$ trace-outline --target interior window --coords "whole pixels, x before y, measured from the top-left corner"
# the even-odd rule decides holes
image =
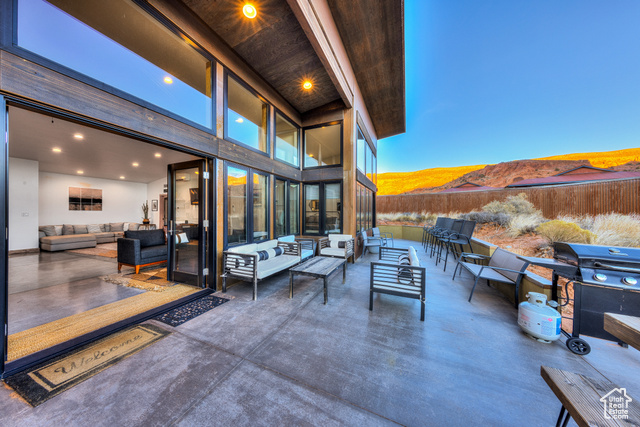
[[[278,159],[297,167],[299,166],[298,136],[299,132],[298,128],[282,116],[280,113],[276,112],[275,117],[276,143],[275,141],[275,157]]]

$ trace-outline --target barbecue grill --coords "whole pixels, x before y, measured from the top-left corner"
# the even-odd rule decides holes
[[[571,333],[561,330],[567,337],[567,348],[577,354],[584,355],[590,353],[590,347],[587,342],[579,338],[581,334],[616,342],[626,347],[626,344],[604,330],[604,313],[608,312],[640,317],[640,248],[628,248],[564,243],[554,242],[554,259],[521,257],[532,264],[552,269],[552,300],[560,303],[557,289],[558,277],[563,277],[573,284],[574,294],[573,327]]]

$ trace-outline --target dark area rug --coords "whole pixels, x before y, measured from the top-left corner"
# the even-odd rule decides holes
[[[5,379],[5,383],[14,390],[30,404],[35,407],[55,396],[139,351],[170,334],[170,332],[152,324],[143,324],[131,327],[69,352],[37,366],[27,371],[21,372]]]
[[[178,326],[224,303],[230,300],[212,295],[208,295],[194,301],[172,310],[162,315],[155,318],[157,320],[172,326]]]

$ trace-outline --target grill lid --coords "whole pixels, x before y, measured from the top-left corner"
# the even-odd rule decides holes
[[[640,248],[617,247],[556,242],[554,244],[554,259],[579,267],[593,267],[605,269],[612,267],[611,269],[628,267],[626,268],[636,269],[640,268]]]

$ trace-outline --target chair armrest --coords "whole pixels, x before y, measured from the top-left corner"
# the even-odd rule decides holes
[[[379,259],[392,262],[397,260],[398,257],[403,254],[408,254],[408,250],[406,249],[389,247],[385,246],[381,246],[379,253]]]
[[[301,255],[301,244],[298,242],[278,242],[278,247],[280,247],[284,250],[283,255],[291,255],[300,257]]]
[[[224,251],[223,254],[223,268],[224,274],[229,274],[238,276],[254,278],[257,277],[257,272],[258,254],[246,254]]]
[[[323,248],[329,247],[329,241],[328,237],[324,237],[320,239],[319,239],[318,243],[319,247],[320,250],[325,249]]]
[[[374,261],[370,265],[370,269],[371,273],[370,280],[372,287],[375,280],[378,284],[393,285],[406,285],[409,283],[404,283],[399,280],[402,276],[403,273],[409,273],[406,279],[412,283],[412,284],[420,286],[424,292],[425,281],[426,277],[426,267],[422,266],[415,266]]]
[[[465,258],[475,259],[479,259],[479,258],[487,260],[491,258],[491,256],[484,255],[480,254],[463,252],[460,256],[461,259],[467,259]]]
[[[122,238],[117,238],[117,256],[118,262],[124,263],[126,264],[137,265],[141,264],[140,243],[140,239]]]
[[[296,241],[300,243],[300,245],[301,249],[306,250],[311,250],[315,255],[315,249],[316,243],[315,239],[309,238],[296,238]]]

